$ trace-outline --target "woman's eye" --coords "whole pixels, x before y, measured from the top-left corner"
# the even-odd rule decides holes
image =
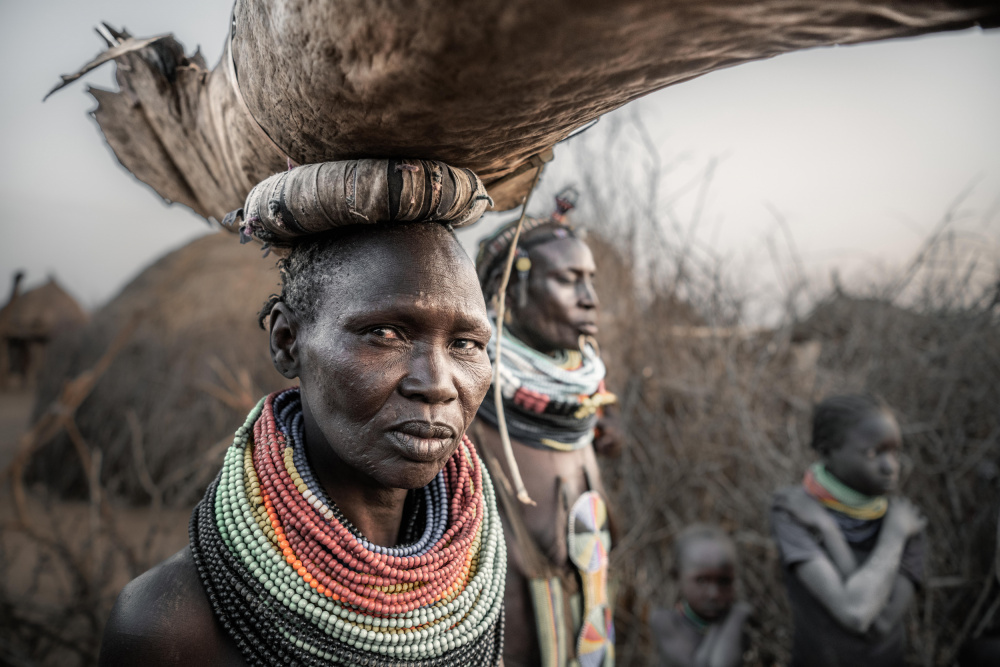
[[[379,327],[371,330],[372,334],[378,337],[386,339],[401,339],[402,337],[398,331],[391,327]]]
[[[555,274],[554,278],[557,283],[564,285],[569,285],[575,283],[575,277],[570,275],[564,274]]]
[[[480,346],[477,342],[470,339],[459,339],[454,342],[454,347],[461,350],[472,350],[476,349]]]

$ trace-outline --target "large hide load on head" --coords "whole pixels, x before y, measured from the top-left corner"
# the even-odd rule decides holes
[[[605,113],[654,90],[722,68],[805,48],[871,41],[1000,22],[1000,5],[993,0],[877,0],[865,3],[818,0],[588,0],[482,0],[477,2],[338,0],[238,0],[235,5],[231,32],[220,64],[210,71],[199,55],[187,57],[172,36],[137,41],[122,32],[111,35],[109,50],[82,71],[112,59],[122,63],[117,75],[122,92],[92,91],[100,104],[95,114],[109,143],[124,166],[168,200],[183,203],[204,216],[218,219],[241,206],[248,191],[258,182],[289,165],[369,157],[434,159],[476,172],[487,185],[499,211],[518,205],[530,186],[534,163],[558,142]]]

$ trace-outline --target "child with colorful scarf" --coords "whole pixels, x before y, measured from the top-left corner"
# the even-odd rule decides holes
[[[684,529],[675,540],[673,573],[677,580],[680,599],[674,609],[655,609],[650,618],[650,627],[660,655],[659,667],[734,667],[741,664],[745,641],[744,626],[751,611],[750,605],[742,601],[734,603],[734,591],[736,579],[736,550],[731,540],[721,528],[712,525],[694,524]]]
[[[905,638],[902,616],[923,576],[925,550],[924,519],[910,500],[886,496],[898,484],[901,432],[895,419],[884,403],[865,395],[832,396],[819,403],[814,410],[812,445],[821,458],[806,471],[802,485],[777,491],[771,511],[772,530],[779,548],[795,624],[792,664],[820,667],[900,667],[904,664]]]

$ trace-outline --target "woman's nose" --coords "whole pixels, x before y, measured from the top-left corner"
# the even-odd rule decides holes
[[[458,397],[451,366],[451,359],[446,350],[439,349],[438,345],[426,344],[415,346],[408,373],[399,384],[400,393],[405,397],[434,404],[450,402]]]
[[[581,306],[589,308],[595,308],[599,306],[599,299],[595,290],[592,282],[584,280],[580,282],[578,288],[578,299]]]

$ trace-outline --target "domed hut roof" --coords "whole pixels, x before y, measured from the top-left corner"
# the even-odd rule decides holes
[[[230,233],[217,233],[200,238],[158,260],[142,272],[113,299],[95,313],[90,324],[72,336],[57,340],[50,350],[49,362],[40,377],[35,412],[37,417],[53,402],[65,382],[91,367],[108,349],[118,333],[132,325],[136,328],[76,414],[76,422],[88,445],[102,453],[102,481],[109,491],[143,502],[150,497],[136,472],[143,459],[153,481],[164,486],[165,499],[183,502],[199,496],[208,480],[200,475],[218,467],[213,461],[225,448],[213,446],[226,439],[261,395],[290,383],[273,369],[268,353],[267,335],[257,325],[257,313],[269,294],[278,290],[280,279],[273,259],[260,259],[258,246],[241,246]],[[29,475],[62,492],[85,493],[86,478],[69,443],[56,438],[33,463]],[[141,443],[143,458],[136,460],[136,447]]]
[[[88,321],[88,316],[72,296],[68,294],[51,276],[45,284],[21,294],[15,293],[9,301],[0,311],[0,337],[36,340],[47,340],[56,333],[83,325]]]

